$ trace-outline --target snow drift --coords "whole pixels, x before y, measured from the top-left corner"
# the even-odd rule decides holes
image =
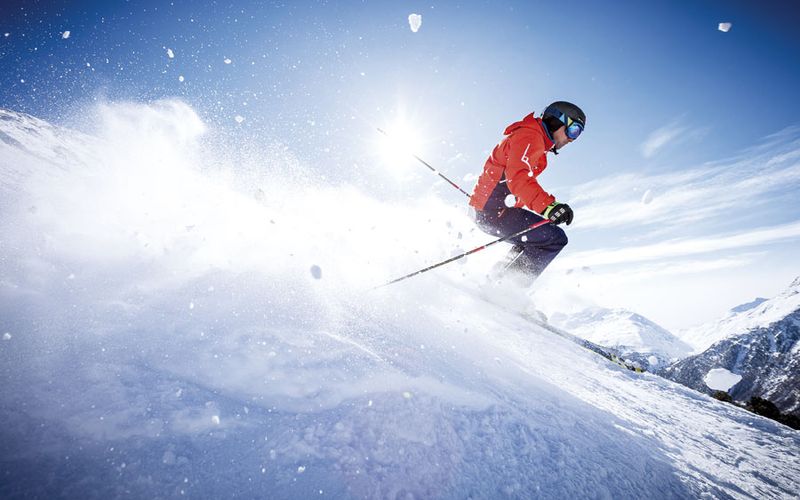
[[[800,488],[799,436],[794,431],[649,374],[633,374],[480,298],[478,283],[497,251],[385,289],[370,290],[373,286],[483,241],[461,209],[424,196],[396,203],[374,199],[346,182],[325,183],[280,144],[233,144],[205,126],[188,105],[167,101],[150,105],[106,104],[92,111],[90,124],[79,132],[9,111],[0,111],[0,304],[2,411],[0,495],[96,497],[234,496],[283,498],[656,497],[793,497]]]

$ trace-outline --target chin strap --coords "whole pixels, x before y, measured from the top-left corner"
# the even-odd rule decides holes
[[[551,148],[551,152],[556,155],[559,154],[558,149],[555,145]]]

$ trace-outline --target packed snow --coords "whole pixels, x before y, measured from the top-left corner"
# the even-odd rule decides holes
[[[318,183],[282,144],[232,148],[181,101],[107,104],[83,112],[88,121],[81,133],[0,109],[0,331],[15,332],[13,341],[0,343],[2,496],[146,497],[401,498],[531,498],[642,497],[793,498],[800,489],[800,435],[788,428],[652,375],[632,373],[533,323],[527,317],[481,298],[486,271],[507,249],[494,247],[452,265],[376,291],[372,287],[452,254],[454,242],[470,247],[487,241],[461,208],[426,195],[398,203],[374,198],[351,185]],[[312,265],[325,269],[325,279],[315,279]],[[287,190],[286,179],[304,179]]]
[[[742,376],[734,373],[724,368],[716,368],[709,371],[704,378],[705,384],[712,390],[727,391],[741,380]]]
[[[718,28],[719,31],[728,33],[727,32],[732,28],[732,23],[728,22],[721,22],[723,23],[719,23]]]
[[[62,32],[62,39],[68,39],[70,37],[71,33],[69,30]]]
[[[171,48],[167,48],[166,50],[168,58],[171,59],[175,58],[174,57],[174,53]]]

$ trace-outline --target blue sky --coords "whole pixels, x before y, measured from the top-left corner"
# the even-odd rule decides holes
[[[570,229],[571,246],[558,261],[563,268],[591,266],[582,287],[607,295],[610,303],[627,305],[671,327],[713,316],[754,296],[775,294],[800,273],[797,262],[800,113],[800,42],[794,34],[800,11],[795,2],[694,1],[678,2],[177,2],[5,2],[0,7],[0,107],[26,112],[53,122],[74,125],[95,100],[146,102],[167,97],[181,98],[219,131],[256,143],[282,142],[330,183],[352,183],[379,198],[399,200],[434,192],[456,204],[463,200],[417,166],[377,164],[375,128],[403,119],[420,138],[416,152],[471,189],[470,176],[478,173],[505,125],[554,100],[565,99],[581,104],[588,116],[586,134],[556,157],[540,180],[547,189],[576,209],[576,222]],[[422,14],[422,27],[414,34],[407,23],[409,13]],[[398,167],[410,172],[400,179],[390,171]],[[721,22],[733,23],[728,33],[716,29]]]

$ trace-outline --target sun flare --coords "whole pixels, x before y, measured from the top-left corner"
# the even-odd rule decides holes
[[[381,157],[386,164],[395,164],[405,162],[420,150],[422,142],[419,134],[411,124],[403,120],[397,120],[384,129],[380,129],[383,133],[380,138],[380,146],[379,146]]]

